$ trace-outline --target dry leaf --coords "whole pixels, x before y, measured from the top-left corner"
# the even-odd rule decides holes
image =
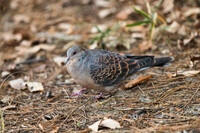
[[[152,77],[152,75],[147,75],[149,76],[144,76],[136,78],[130,82],[125,85],[125,88],[121,88],[123,89],[127,89],[139,84],[140,83]]]
[[[117,13],[116,17],[118,18],[116,19],[123,20],[127,19],[130,14],[133,13],[134,9],[133,11],[132,7],[127,7],[125,8],[118,13]]]
[[[152,49],[152,42],[148,40],[146,40],[144,41],[138,45],[139,50],[142,52],[143,52],[150,49],[151,47]]]
[[[88,127],[90,129],[95,132],[97,132],[99,127],[99,125],[101,121],[98,121]]]
[[[65,32],[67,35],[73,33],[74,31],[74,26],[70,24],[66,23],[60,23],[58,26],[58,28],[64,31],[65,31]]]
[[[113,7],[112,1],[104,0],[95,0],[95,5],[99,7],[105,7],[103,8],[107,7],[105,8],[112,7]]]
[[[25,84],[28,88],[30,92],[32,92],[43,91],[44,89],[42,84],[38,82],[25,82]]]
[[[103,32],[105,32],[108,27],[107,25],[103,24],[99,25],[96,26]],[[98,29],[96,27],[92,27],[90,31],[92,33],[98,33]]]
[[[181,45],[184,49],[186,47],[184,46],[189,46],[190,45],[191,46],[196,44],[197,43],[199,42],[194,43],[196,42],[192,43],[191,42],[196,40],[194,39],[198,36],[198,32],[194,31],[195,32],[191,32],[190,37],[186,39],[181,39],[183,40],[179,39],[177,42],[178,46],[178,48],[181,48]]]
[[[20,79],[11,80],[9,83],[10,86],[15,89],[20,90],[25,89],[25,84],[23,79],[19,78]]]
[[[111,14],[116,12],[116,8],[112,8],[108,9],[104,9],[100,11],[99,12],[98,14],[99,18],[104,18]]]
[[[112,129],[121,128],[119,123],[116,121],[112,119],[107,119],[103,120],[100,124],[100,126],[106,127]]]
[[[59,57],[54,57],[53,60],[58,66],[63,66],[61,65],[65,63],[63,62],[65,62],[67,58],[65,57],[57,56]]]
[[[40,45],[35,46],[30,48],[28,47],[24,47],[20,46],[15,48],[18,52],[18,53],[12,56],[16,57],[15,56],[27,55],[25,56],[31,55],[36,53],[40,50],[51,51],[55,49],[55,45],[40,44]]]
[[[196,70],[191,70],[187,71],[182,70],[178,71],[176,71],[178,72],[173,74],[171,73],[166,73],[169,78],[180,76],[187,76],[187,77],[195,75],[200,73],[200,71]]]
[[[178,75],[191,76],[195,75],[200,73],[200,71],[196,70],[191,70],[189,71],[178,71],[177,74]]]
[[[3,71],[1,74],[2,79],[3,78],[9,75],[11,73],[8,71]]]
[[[172,10],[174,7],[174,0],[167,0],[163,1],[162,7],[164,8],[163,11],[164,13],[168,13],[168,12],[172,11]]]
[[[33,71],[38,73],[45,72],[46,68],[46,64],[43,64],[33,69]]]
[[[90,126],[89,125],[89,129],[90,129],[95,132],[98,132],[98,130],[100,126],[105,127],[112,129],[121,128],[119,123],[116,121],[112,119],[103,119],[105,120],[100,120],[96,122]]]
[[[14,21],[16,24],[23,23],[29,23],[30,21],[30,17],[26,15],[22,14],[16,14],[14,17]]]
[[[168,32],[173,33],[177,32],[180,27],[180,24],[175,21],[169,26],[169,29],[167,30]]]
[[[186,17],[190,16],[194,14],[199,14],[200,12],[200,8],[198,7],[196,8],[191,8],[186,10],[185,13],[182,14]]]

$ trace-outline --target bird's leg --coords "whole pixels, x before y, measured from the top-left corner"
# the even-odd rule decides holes
[[[98,94],[100,95],[95,96],[96,99],[98,99],[102,97],[103,95],[103,93]]]
[[[81,94],[87,89],[85,88],[83,89],[78,92],[73,93],[71,96],[72,97],[77,96],[78,99],[80,96],[84,96]]]

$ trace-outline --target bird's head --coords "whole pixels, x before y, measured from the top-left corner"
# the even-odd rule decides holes
[[[75,60],[79,60],[86,51],[85,49],[80,46],[72,46],[72,47],[68,49],[67,54],[67,60],[65,62],[67,65],[68,61]]]

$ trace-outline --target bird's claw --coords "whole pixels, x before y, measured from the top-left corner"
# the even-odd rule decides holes
[[[71,97],[77,96],[77,100],[79,97],[85,97],[85,96],[81,94],[86,90],[85,88],[81,90],[78,92],[74,92],[76,93],[71,94]]]

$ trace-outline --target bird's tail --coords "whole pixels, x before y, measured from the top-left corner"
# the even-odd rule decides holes
[[[144,64],[143,66],[141,65],[142,67],[137,71],[142,71],[151,67],[165,67],[170,65],[172,64],[168,62],[175,60],[173,59],[175,58],[171,56],[169,57],[160,57],[154,58],[154,56],[149,56],[147,57],[146,57],[139,61],[140,62],[142,63],[140,64]],[[141,56],[140,58],[142,58]],[[138,58],[139,60],[139,57]]]
[[[168,62],[175,60],[173,59],[175,58],[171,56],[169,57],[161,57],[155,58],[155,62],[153,63],[151,67],[163,67],[171,65],[172,64]]]

